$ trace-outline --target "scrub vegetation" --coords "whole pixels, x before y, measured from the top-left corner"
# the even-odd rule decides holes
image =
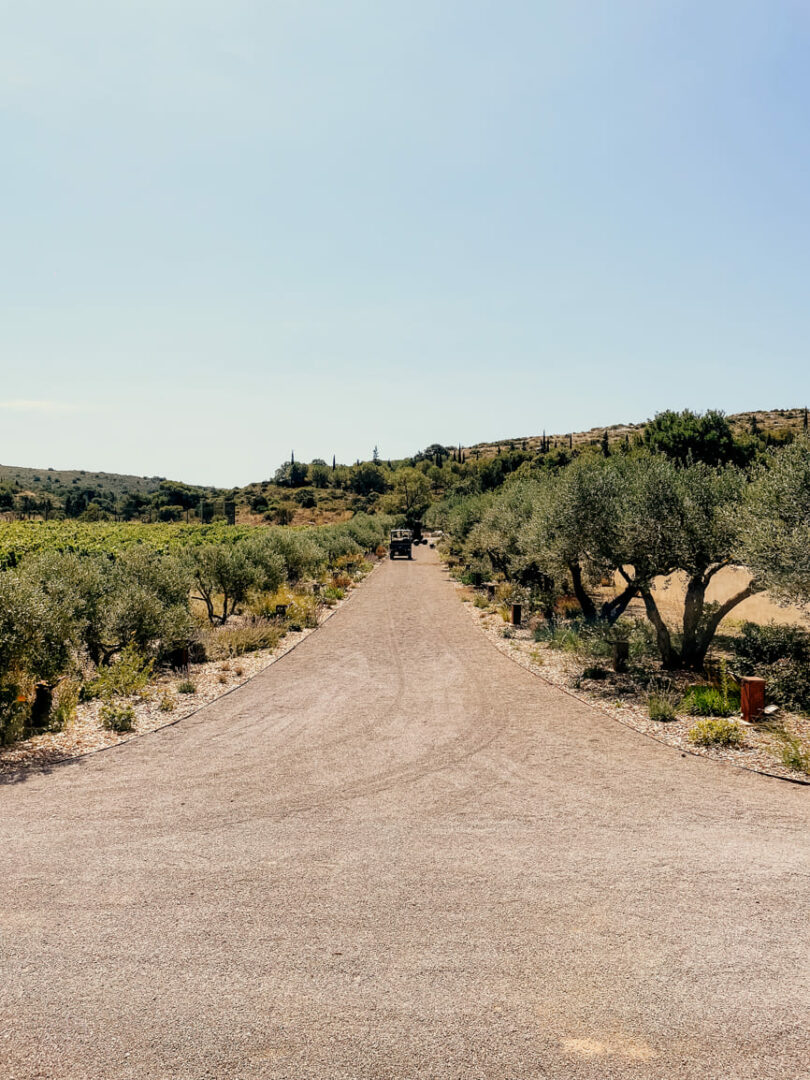
[[[810,708],[810,644],[803,628],[746,626],[718,637],[741,602],[765,590],[783,604],[810,605],[810,452],[806,409],[728,418],[721,413],[663,412],[644,425],[566,436],[541,436],[467,448],[434,444],[407,459],[384,461],[375,448],[371,460],[348,466],[323,460],[284,462],[267,481],[228,491],[180,484],[164,479],[2,468],[0,476],[0,741],[9,742],[69,721],[74,699],[100,699],[107,707],[147,688],[155,671],[186,667],[202,657],[224,661],[276,645],[285,632],[317,626],[319,608],[338,602],[381,550],[393,524],[442,530],[442,552],[465,584],[494,583],[492,605],[506,617],[511,604],[520,603],[538,644],[583,658],[582,680],[608,684],[615,646],[621,641],[652,717],[681,713],[724,720],[739,708],[738,698],[707,672],[719,647],[735,676],[764,673],[772,700],[799,711]],[[731,567],[745,568],[744,580],[719,601],[712,591],[719,574]],[[649,682],[657,673],[687,673],[690,682],[674,692]],[[678,615],[662,604],[660,583],[681,581]],[[475,605],[488,609],[491,599],[480,596]]]
[[[275,646],[287,631],[317,624],[317,606],[331,600],[314,596],[314,586],[353,580],[368,569],[367,555],[384,540],[390,521],[384,516],[358,515],[345,523],[310,529],[72,523],[12,523],[0,527],[5,570],[0,571],[0,743],[8,743],[68,724],[79,700],[100,700],[103,725],[122,732],[131,719],[124,700],[147,692],[154,672],[160,669],[187,669],[190,662],[231,657]],[[194,683],[185,678],[177,686],[178,693],[194,693]]]

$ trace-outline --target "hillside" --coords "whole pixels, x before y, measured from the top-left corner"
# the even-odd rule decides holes
[[[21,490],[34,493],[49,492],[57,494],[75,485],[94,487],[119,495],[135,492],[150,495],[157,491],[164,477],[149,477],[83,470],[57,470],[52,468],[40,469],[9,465],[0,465],[0,484],[15,486]]]
[[[459,480],[464,463],[482,465],[506,451],[518,451],[500,459],[504,466],[483,482],[485,490],[503,480],[507,456],[512,470],[544,450],[595,447],[607,439],[612,445],[640,440],[648,422],[617,424],[569,433],[542,433],[474,444],[463,448],[463,457],[452,447],[435,444],[395,462],[359,461],[349,466],[316,459],[309,463],[285,461],[269,479],[230,489],[191,485],[157,476],[150,477],[83,470],[36,469],[19,466],[0,466],[0,517],[40,518],[65,517],[84,520],[167,521],[221,520],[241,524],[274,523],[300,525],[325,524],[345,520],[357,511],[374,511],[378,499],[395,488],[394,476],[400,467],[417,465],[426,475],[431,469],[430,490],[434,499]],[[732,431],[742,442],[757,441],[760,449],[800,431],[806,424],[805,408],[741,412],[728,417]]]
[[[601,442],[606,430],[610,444],[642,435],[647,425],[646,421],[639,423],[627,423],[596,427],[588,430],[568,433],[543,433],[526,436],[514,436],[506,439],[483,442],[463,448],[466,456],[481,458],[490,457],[505,449],[539,449],[545,436],[552,447],[595,445]],[[800,408],[751,411],[728,415],[728,420],[736,436],[751,433],[754,424],[760,433],[770,435],[779,441],[789,432],[796,433],[803,427],[805,408]]]

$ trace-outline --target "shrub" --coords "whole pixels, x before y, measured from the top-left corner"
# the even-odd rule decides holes
[[[805,712],[810,711],[810,662],[798,662],[786,659],[769,666],[764,672],[770,697],[786,707]]]
[[[282,635],[278,626],[266,620],[257,618],[240,626],[220,628],[212,634],[209,643],[209,652],[213,659],[228,659],[248,653],[266,649],[274,649],[278,644]]]
[[[331,606],[344,598],[346,592],[343,588],[333,585],[328,585],[322,589],[321,596],[325,603]]]
[[[51,729],[56,730],[62,730],[74,720],[81,692],[81,684],[73,679],[64,679],[56,689],[54,706],[51,715]]]
[[[267,550],[281,556],[284,564],[287,578],[293,582],[313,577],[325,567],[327,556],[318,539],[304,531],[285,529],[271,529],[267,534],[263,542]]]
[[[683,703],[686,712],[690,715],[712,717],[728,717],[740,710],[739,693],[731,689],[725,692],[721,689],[709,686],[694,686],[689,688],[684,696]]]
[[[48,590],[33,576],[22,570],[7,570],[0,573],[0,677],[15,671],[28,675],[32,681],[42,680],[52,684],[69,668],[80,639],[80,624],[69,593],[61,589]]]
[[[16,741],[24,737],[30,715],[30,704],[22,686],[17,682],[11,679],[0,685],[0,744],[8,744]]]
[[[285,503],[279,505],[274,509],[265,515],[266,519],[272,521],[281,526],[287,526],[293,521],[296,509],[294,504],[290,503]]]
[[[481,609],[485,609],[489,607],[489,603],[487,598],[480,594],[476,594],[473,598],[473,605],[477,608]]]
[[[161,712],[171,712],[175,709],[175,704],[173,699],[169,693],[164,693],[160,699],[158,707]]]
[[[742,626],[739,637],[734,640],[734,650],[746,675],[757,674],[757,667],[761,665],[769,665],[785,660],[801,663],[810,664],[810,633],[798,626],[773,624],[761,625],[745,621]]]
[[[701,746],[717,746],[738,747],[743,745],[743,734],[742,730],[737,722],[722,718],[715,719],[704,719],[693,725],[688,734],[688,738],[693,744]]]
[[[100,715],[103,726],[107,729],[118,733],[131,732],[134,728],[135,714],[131,705],[123,705],[112,703],[107,703],[101,706]]]
[[[109,699],[115,696],[129,696],[140,693],[146,688],[152,675],[153,661],[147,661],[134,646],[127,646],[112,665],[100,668],[95,678],[82,688],[82,697],[87,700],[97,698]]]
[[[301,488],[294,493],[292,497],[302,508],[310,509],[316,507],[317,503],[314,491],[310,488]]]
[[[758,675],[766,679],[769,696],[783,706],[801,711],[810,711],[810,633],[798,626],[770,624],[763,626],[748,622],[743,624],[740,635],[734,642],[734,648],[741,671],[749,675]]]
[[[651,720],[662,722],[667,722],[675,720],[677,715],[676,705],[672,698],[664,692],[658,692],[650,693],[647,700],[648,708],[648,713]]]
[[[810,746],[791,736],[784,735],[781,740],[781,759],[783,764],[790,769],[810,775]]]
[[[318,614],[319,606],[317,598],[312,595],[301,595],[296,597],[289,613],[292,619],[300,622],[305,628],[316,628],[318,625]]]
[[[103,558],[99,573],[103,589],[101,598],[92,610],[87,632],[87,645],[94,661],[105,660],[128,644],[132,644],[145,654],[159,643],[164,650],[185,644],[191,629],[189,610],[189,580],[186,566],[176,557],[140,550],[125,550],[117,555],[111,567]],[[91,588],[97,588],[98,582],[91,582]]]
[[[196,685],[190,680],[184,680],[177,684],[176,689],[178,693],[186,695],[192,695],[196,693]]]
[[[547,643],[549,648],[571,653],[580,653],[586,651],[585,642],[582,631],[582,626],[578,623],[560,623],[547,622],[538,625],[534,631],[534,641]]]

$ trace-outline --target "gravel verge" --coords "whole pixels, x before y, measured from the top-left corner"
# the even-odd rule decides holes
[[[545,642],[535,642],[531,628],[511,628],[493,607],[480,608],[473,605],[473,597],[481,595],[475,589],[456,583],[457,590],[469,615],[497,649],[529,671],[627,726],[678,750],[799,783],[810,784],[810,778],[804,773],[786,766],[781,759],[779,738],[765,725],[745,722],[739,715],[733,717],[744,730],[745,742],[740,747],[698,746],[689,740],[689,731],[700,718],[679,713],[672,721],[653,721],[648,714],[645,693],[629,675],[622,675],[609,671],[605,679],[582,679],[584,667],[598,662],[550,648]],[[790,735],[806,744],[810,744],[810,717],[779,710],[778,722]],[[695,679],[683,678],[684,687]]]
[[[322,605],[318,610],[318,626],[295,631],[287,631],[276,648],[259,650],[226,660],[215,660],[189,665],[188,672],[159,670],[141,695],[116,699],[117,703],[131,705],[135,715],[133,731],[120,733],[103,727],[100,713],[103,702],[98,700],[79,703],[73,720],[62,730],[43,733],[0,748],[0,776],[28,769],[46,768],[56,763],[84,756],[177,723],[239,687],[282,658],[313,633],[350,599],[361,579],[346,588],[346,595],[331,606]],[[195,693],[180,693],[176,688],[186,680],[194,684]],[[171,708],[161,707],[163,702],[171,702]]]

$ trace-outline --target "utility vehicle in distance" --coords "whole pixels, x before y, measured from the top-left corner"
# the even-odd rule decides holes
[[[389,555],[390,559],[394,559],[397,555],[406,557],[412,559],[412,547],[413,535],[410,529],[391,529],[389,547]]]

